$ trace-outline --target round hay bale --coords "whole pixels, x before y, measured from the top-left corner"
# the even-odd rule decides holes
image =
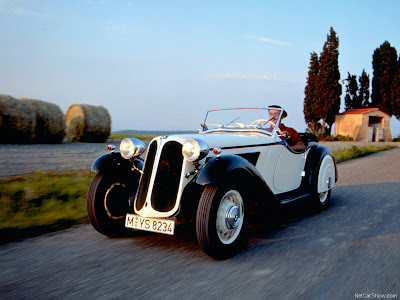
[[[38,143],[51,144],[62,143],[65,135],[65,118],[63,113],[59,107],[55,104],[36,99],[20,98],[26,105],[30,105],[35,114],[36,122],[34,132],[33,143]]]
[[[66,114],[66,140],[69,142],[87,142],[98,143],[105,142],[110,134],[111,130],[111,118],[107,110],[102,106],[96,106],[85,104],[73,104],[68,110]]]
[[[0,94],[0,116],[1,120],[0,135],[0,143],[15,143],[19,144],[32,143],[34,136],[34,131],[36,124],[35,113],[30,105],[25,105],[24,102],[14,98],[8,95]]]

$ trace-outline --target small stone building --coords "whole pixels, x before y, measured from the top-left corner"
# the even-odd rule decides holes
[[[335,130],[334,134],[335,136],[339,135],[352,137],[354,141],[372,142],[385,141],[392,141],[392,138],[390,130],[390,115],[381,111],[377,108],[364,108],[362,109],[350,109],[335,116]]]

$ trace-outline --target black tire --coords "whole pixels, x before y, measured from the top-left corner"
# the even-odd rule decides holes
[[[320,210],[324,210],[328,207],[330,202],[331,190],[328,190],[328,191],[321,193],[315,192],[312,196],[312,203],[316,209]]]
[[[231,184],[215,186],[210,185],[206,186],[201,196],[198,207],[196,219],[196,232],[198,241],[204,252],[215,259],[226,259],[233,256],[241,251],[247,245],[247,223],[246,208],[247,198],[242,186]]]
[[[128,191],[123,181],[113,176],[99,172],[93,179],[89,187],[86,199],[87,201],[87,214],[90,222],[97,231],[109,237],[117,237],[129,235],[132,231],[132,230],[125,228],[125,217],[126,213],[130,212],[129,203],[129,196]]]

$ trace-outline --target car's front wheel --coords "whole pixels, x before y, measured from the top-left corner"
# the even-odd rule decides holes
[[[95,229],[99,232],[110,237],[122,236],[127,234],[132,231],[125,228],[125,216],[129,211],[129,195],[126,187],[122,180],[113,176],[99,172],[93,179],[89,187],[87,195],[87,214],[90,222]]]
[[[204,252],[208,255],[216,259],[226,259],[238,253],[246,245],[247,231],[246,204],[247,200],[245,194],[240,186],[235,186],[231,184],[224,184],[217,186],[209,185],[205,187],[199,202],[196,220],[196,232],[198,241]]]

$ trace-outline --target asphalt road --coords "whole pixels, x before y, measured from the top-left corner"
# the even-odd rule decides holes
[[[400,148],[339,164],[339,181],[333,190],[330,207],[322,213],[311,212],[306,206],[299,204],[285,209],[271,230],[258,227],[251,228],[249,246],[245,251],[231,259],[224,261],[215,261],[204,255],[197,243],[190,226],[183,225],[176,227],[176,235],[172,237],[158,234],[143,233],[131,238],[110,239],[99,234],[90,225],[86,225],[18,242],[2,245],[0,249],[0,299],[231,299],[358,299],[362,297],[378,299],[381,295],[399,298],[400,292]]]

